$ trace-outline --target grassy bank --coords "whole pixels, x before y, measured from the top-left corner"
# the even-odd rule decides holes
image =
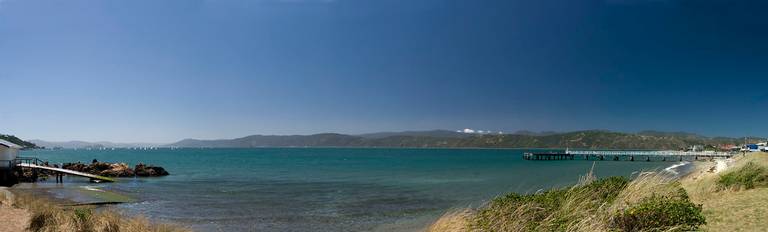
[[[710,172],[710,167],[702,167],[698,172],[683,178],[681,182],[693,201],[703,205],[703,213],[709,222],[701,229],[709,231],[766,231],[768,227],[765,223],[768,218],[768,177],[768,153],[752,153],[745,156],[737,156],[730,163],[728,169],[719,173]]]
[[[118,212],[112,211],[108,209],[97,210],[93,207],[89,206],[65,207],[54,204],[45,199],[32,197],[20,194],[15,194],[14,196],[3,198],[3,204],[12,206],[18,214],[23,214],[25,225],[26,230],[36,232],[51,232],[66,231],[89,232],[117,232],[121,231],[140,232],[160,232],[189,231],[182,227],[174,225],[152,223],[142,216],[128,217]]]
[[[657,173],[642,173],[631,181],[618,176],[596,181],[590,173],[572,188],[555,189],[528,195],[512,193],[494,199],[478,209],[457,209],[445,214],[429,227],[427,231],[442,232],[481,231],[693,231],[763,231],[768,227],[764,224],[768,214],[768,153],[753,153],[727,161],[697,163],[696,171],[684,178],[676,179]]]
[[[691,202],[686,192],[679,183],[670,177],[657,173],[648,172],[640,174],[633,181],[623,177],[613,177],[597,180],[590,174],[586,176],[574,187],[550,190],[534,194],[524,195],[512,193],[494,199],[485,206],[478,209],[465,209],[447,214],[430,227],[428,231],[608,231],[682,231],[695,230],[707,222],[701,214],[701,207]]]

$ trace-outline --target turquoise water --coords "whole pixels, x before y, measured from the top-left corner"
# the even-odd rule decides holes
[[[340,148],[264,148],[248,149],[66,150],[25,151],[21,155],[38,157],[54,163],[98,160],[112,162],[125,162],[132,166],[139,162],[163,166],[170,172],[170,176],[154,178],[122,178],[116,183],[93,184],[82,178],[67,177],[63,185],[50,182],[27,185],[49,192],[58,197],[88,202],[87,197],[71,194],[73,189],[102,189],[112,191],[134,198],[135,202],[114,206],[121,210],[145,215],[153,220],[180,223],[199,231],[401,231],[418,230],[449,208],[476,206],[493,197],[508,192],[531,193],[543,188],[573,184],[592,167],[593,161],[526,161],[520,156],[528,150],[502,149],[362,149]],[[651,162],[622,162],[605,161],[594,164],[597,176],[623,175],[628,176],[637,171],[660,169],[675,163]]]

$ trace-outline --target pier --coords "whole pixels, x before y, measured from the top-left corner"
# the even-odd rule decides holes
[[[26,163],[22,163],[17,166],[24,168],[28,168],[46,170],[60,173],[70,175],[83,177],[88,178],[93,182],[115,182],[114,179],[106,177],[85,173],[61,168],[57,168]]]
[[[555,152],[544,152],[524,153],[523,159],[528,160],[582,160],[605,161],[686,161],[709,160],[716,158],[729,158],[736,154],[732,153],[703,151],[705,152],[679,151],[632,151],[590,150],[567,150]]]
[[[34,157],[22,157],[18,156],[19,152],[23,147],[4,140],[0,139],[0,186],[12,186],[21,180],[26,181],[37,182],[40,174],[47,174],[54,173],[58,184],[63,182],[63,174],[88,178],[93,182],[114,182],[114,179],[97,175],[56,167],[49,166],[47,162]]]
[[[12,185],[18,182],[21,175],[23,175],[25,169],[29,170],[31,175],[30,177],[32,182],[36,182],[41,171],[45,170],[50,173],[56,173],[57,182],[60,180],[63,175],[77,176],[87,178],[93,182],[115,182],[115,179],[71,170],[60,168],[47,166],[45,162],[37,158],[31,157],[17,157],[13,160],[2,160],[2,164],[7,168],[3,168],[3,170],[6,174],[4,176],[11,176],[2,181],[3,183]]]

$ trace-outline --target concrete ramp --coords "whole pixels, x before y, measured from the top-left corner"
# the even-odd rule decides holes
[[[80,172],[67,169],[50,167],[26,163],[22,163],[18,164],[19,167],[32,168],[53,171],[63,173],[70,175],[72,175],[84,177],[97,180],[108,182],[115,182],[115,180],[111,178],[95,175],[87,173]]]

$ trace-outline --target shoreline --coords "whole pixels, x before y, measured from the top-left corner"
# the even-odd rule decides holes
[[[124,231],[147,232],[185,232],[190,230],[185,227],[177,225],[157,223],[141,215],[127,215],[108,206],[87,204],[83,205],[73,204],[61,204],[70,201],[44,194],[33,194],[29,195],[3,186],[0,190],[0,222],[0,231]]]
[[[731,189],[720,187],[721,176],[736,173],[743,172],[743,168],[749,164],[754,164],[768,171],[768,153],[760,152],[754,152],[735,156],[731,159],[710,165],[701,167],[695,175],[691,175],[681,180],[681,183],[690,194],[691,199],[695,202],[704,206],[704,212],[708,219],[705,229],[712,231],[758,231],[765,230],[764,218],[768,217],[764,209],[768,208],[768,188],[758,186],[746,189]]]
[[[297,146],[266,146],[262,147],[155,147],[146,149],[125,147],[117,148],[93,149],[81,148],[43,149],[39,148],[26,150],[24,151],[69,150],[83,150],[98,151],[121,150],[150,150],[169,149],[173,150],[184,149],[444,149],[449,150],[453,149],[460,150],[565,150],[569,149],[574,150],[588,150],[611,151],[676,151],[672,149],[622,149],[600,148],[559,147],[456,147],[444,146],[420,147],[378,146]]]
[[[675,199],[676,188],[684,192],[690,192],[694,191],[685,186],[685,181],[695,180],[703,175],[719,177],[719,173],[724,173],[733,169],[733,164],[740,159],[736,158],[717,158],[710,160],[688,161],[678,162],[653,172],[638,171],[629,182],[627,189],[621,191],[618,197],[631,196],[629,201],[620,201],[609,203],[608,211],[601,206],[597,208],[580,208],[580,210],[589,210],[595,216],[591,217],[578,216],[567,220],[576,220],[566,223],[569,226],[578,225],[574,229],[578,231],[592,231],[615,230],[613,222],[615,209],[628,210],[647,199],[652,198],[662,189],[666,189],[667,193],[659,193],[666,199]],[[426,231],[433,232],[458,232],[473,231],[491,226],[492,230],[505,231],[509,229],[516,230],[532,230],[526,225],[539,225],[538,222],[531,222],[532,218],[520,212],[529,212],[524,207],[530,207],[529,203],[520,203],[516,206],[497,206],[501,204],[510,204],[503,202],[545,198],[553,192],[565,191],[570,192],[582,185],[582,180],[591,183],[597,179],[590,173],[572,187],[554,188],[530,195],[520,195],[513,193],[488,200],[486,204],[478,208],[470,207],[465,207],[449,210],[426,227]],[[702,217],[700,221],[695,224],[668,225],[672,227],[652,227],[660,224],[653,224],[651,228],[674,228],[678,226],[692,230],[698,230],[697,228],[708,228],[702,212],[707,213],[699,208],[698,216],[693,216],[695,211],[691,212],[691,217]],[[700,199],[696,198],[697,194],[693,193],[694,200],[688,200],[687,196],[680,197],[690,204],[696,203],[700,204]],[[550,219],[551,215],[546,220],[540,221],[546,228],[547,223],[556,222],[561,219]],[[537,206],[535,204],[531,207],[547,212],[554,209],[538,208],[541,207],[558,207],[556,206]],[[564,203],[570,206],[581,203]],[[685,212],[683,211],[658,211],[662,212]],[[565,211],[567,216],[574,211]],[[562,216],[563,212],[552,214]],[[602,218],[594,222],[594,217]],[[679,223],[690,223],[691,221],[682,221]],[[532,227],[536,230],[543,229],[539,227]],[[534,195],[538,196],[533,198],[525,197]],[[692,204],[689,209],[696,209]],[[580,227],[584,225],[591,225],[593,226]],[[672,192],[672,195],[664,196]],[[673,207],[674,203],[668,206]]]
[[[413,231],[420,230],[429,225],[430,221],[434,219],[439,218],[442,212],[436,212],[426,216],[418,218],[411,218],[401,217],[402,219],[392,223],[386,222],[382,224],[378,224],[370,229],[382,231],[393,230],[399,231],[402,230]],[[597,162],[599,167],[601,163],[610,164],[609,166],[637,167],[634,169],[642,171],[644,168],[634,165],[654,166],[659,170],[680,164],[676,161],[666,162],[634,162],[635,164],[631,162],[619,162],[606,161],[602,162]],[[500,156],[492,156],[495,157],[506,157],[505,160],[514,160],[517,164],[517,159],[521,159],[514,154],[509,155],[505,152],[495,152]],[[577,162],[567,162],[580,166],[587,166],[586,169],[578,168],[580,175],[589,170],[588,162],[575,161]],[[55,199],[61,199],[64,195],[56,193],[48,195],[50,196],[55,196]],[[44,185],[39,185],[30,185],[30,188],[36,189],[42,186],[53,186],[52,184]],[[539,162],[536,166],[550,166],[550,163]],[[105,187],[104,190],[110,191],[110,189],[115,190],[120,190],[115,188]],[[568,179],[568,182],[572,182],[576,180],[575,176]],[[190,226],[198,226],[197,222],[192,222]],[[494,191],[494,193],[502,194],[503,192]],[[100,157],[96,157],[100,160],[107,158]],[[50,192],[55,192],[57,191],[51,188]],[[699,162],[689,162],[694,164],[701,163]],[[114,208],[123,208],[123,206],[118,206]],[[360,154],[363,154],[367,151],[361,151]],[[39,192],[46,193],[45,189]],[[653,170],[650,168],[645,168],[645,170]],[[106,153],[105,156],[113,157]],[[555,163],[551,164],[555,166],[559,165]],[[438,154],[447,154],[445,153],[439,152]],[[423,149],[426,150],[430,150],[433,148]],[[598,168],[597,172],[600,173],[600,169]],[[395,150],[392,154],[397,154]],[[631,175],[628,171],[626,175]],[[129,211],[133,213],[138,213],[134,211]],[[374,148],[378,150],[383,148]],[[688,169],[684,168],[686,173]],[[111,185],[102,185],[106,187]],[[132,207],[132,205],[128,205],[127,207]],[[83,153],[87,155],[91,153]],[[626,168],[622,170],[630,170]],[[200,229],[204,231],[208,229]],[[678,172],[683,173],[683,170]],[[414,154],[420,154],[419,152]],[[529,163],[524,165],[530,165]],[[678,169],[682,169],[679,166]],[[507,191],[506,189],[501,191]],[[200,228],[206,228],[205,226]]]

